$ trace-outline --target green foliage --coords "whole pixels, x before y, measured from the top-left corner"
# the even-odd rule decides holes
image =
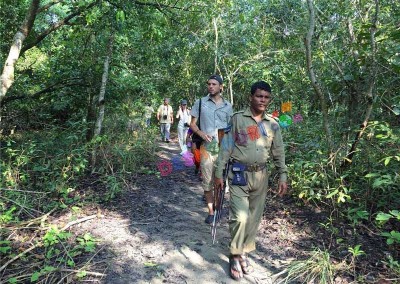
[[[352,267],[353,271],[353,274],[354,278],[357,278],[356,271],[356,259],[361,256],[366,254],[365,253],[365,252],[359,248],[361,248],[361,245],[357,245],[354,247],[349,247],[348,250],[350,252],[351,256],[351,260],[350,267]]]
[[[33,273],[30,279],[31,282],[36,282],[40,279],[39,278],[49,274],[52,272],[53,272],[57,269],[54,267],[50,266],[46,266],[40,270]]]
[[[398,210],[391,210],[390,209],[389,214],[381,212],[378,213],[376,217],[376,221],[378,221],[379,225],[383,225],[384,224],[392,218],[398,220],[396,221],[400,221],[400,211]]]
[[[393,231],[387,232],[385,232],[381,233],[381,235],[387,238],[387,244],[390,245],[396,244],[400,244],[400,232],[392,230]]]
[[[94,253],[97,240],[87,233],[82,236],[78,236],[76,239],[77,244],[75,245],[71,244],[71,240],[72,234],[61,231],[56,227],[52,225],[43,237],[42,240],[46,250],[44,267],[37,271],[33,272],[30,278],[30,282],[37,282],[40,278],[57,271],[60,265],[70,267],[75,267],[75,259],[76,259],[83,254],[88,253]],[[86,276],[85,271],[80,271],[77,275],[77,277],[82,278]]]
[[[287,270],[288,275],[284,279],[285,283],[292,283],[296,281],[300,281],[303,283],[318,283],[325,284],[334,283],[334,275],[337,269],[332,263],[330,259],[330,255],[328,251],[322,251],[317,249],[312,252],[310,258],[303,260],[295,261],[288,265]]]
[[[398,276],[396,277],[400,276],[400,265],[399,261],[394,259],[391,255],[388,255],[386,261],[382,261],[383,264],[391,271],[396,275]]]
[[[9,223],[9,222],[14,220],[14,217],[15,219],[13,212],[18,208],[15,206],[13,206],[6,210],[5,205],[3,202],[1,205],[2,208],[0,216],[0,224],[5,224]]]
[[[361,208],[348,208],[347,211],[347,219],[351,221],[352,225],[355,226],[362,222],[364,220],[369,220],[369,213]]]
[[[94,239],[90,234],[86,233],[83,237],[78,237],[77,240],[79,243],[80,244],[73,249],[79,250],[83,250],[82,249],[86,252],[94,252],[95,247],[97,240]]]
[[[5,241],[7,240],[3,241],[4,240],[0,241],[0,254],[3,255],[7,254],[11,249],[10,245],[11,243],[11,241]]]
[[[109,134],[98,137],[93,143],[92,147],[95,148],[98,156],[97,158],[96,171],[103,173],[114,173],[119,172],[123,173],[128,172],[128,173],[137,172],[144,166],[154,166],[155,158],[156,145],[155,141],[157,133],[156,128],[143,128],[140,124],[133,130],[126,130],[126,120],[115,118],[116,119],[107,123],[106,121]]]
[[[375,219],[379,227],[381,227],[392,219],[396,224],[399,224],[400,220],[400,214],[399,210],[390,210],[389,213],[385,213],[381,212],[378,213]],[[391,230],[390,232],[381,232],[381,236],[386,237],[386,241],[388,245],[391,245],[400,244],[400,232],[395,230]]]
[[[354,247],[349,247],[348,251],[351,253],[353,259],[354,259],[362,255],[365,255],[365,252],[364,251],[360,249],[361,245],[357,245],[353,248]]]
[[[49,247],[53,246],[61,241],[64,241],[70,237],[71,237],[71,234],[69,233],[64,232],[60,231],[57,227],[52,226],[45,234],[43,237],[43,242],[45,247]]]

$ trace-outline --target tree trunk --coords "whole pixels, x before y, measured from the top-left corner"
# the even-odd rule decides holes
[[[360,102],[360,99],[362,95],[359,90],[363,84],[362,79],[354,79],[349,81],[347,85],[348,85],[350,96],[348,100],[348,107],[347,111],[348,125],[353,125],[354,122],[360,117],[360,113],[358,113],[357,108]],[[358,62],[359,58],[359,53],[354,47],[356,44],[356,37],[354,31],[353,25],[351,19],[348,19],[347,24],[350,40],[351,53],[353,57],[354,63]]]
[[[93,94],[92,89],[88,87],[87,89],[89,94],[87,107],[86,122],[87,126],[86,133],[86,141],[89,142],[92,140],[94,132],[94,122],[96,121],[95,102],[95,97]]]
[[[214,59],[214,73],[216,73],[219,68],[218,67],[218,32],[217,19],[215,18],[213,18],[213,23],[215,35],[215,49],[214,54],[215,52]]]
[[[109,67],[112,55],[113,50],[114,34],[112,33],[109,40],[107,54],[104,63],[104,68],[102,78],[98,101],[98,113],[96,123],[95,122],[94,134],[93,138],[95,138],[100,135],[104,118],[105,106],[105,96],[106,86],[108,79],[109,71]],[[96,152],[97,151],[93,150],[92,155],[92,165],[95,165],[96,159]]]
[[[40,4],[40,0],[32,0],[28,11],[24,21],[19,30],[15,35],[10,49],[9,54],[5,63],[1,77],[0,96],[0,103],[13,83],[14,81],[14,77],[15,65],[20,55],[20,54],[24,40],[26,39],[32,29]]]
[[[314,32],[315,24],[315,13],[313,4],[313,0],[307,0],[309,13],[310,17],[309,28],[307,35],[305,39],[306,56],[307,66],[311,83],[319,99],[321,110],[323,117],[323,124],[326,136],[328,146],[329,150],[329,155],[332,153],[333,149],[332,135],[329,123],[328,114],[328,110],[326,101],[320,85],[316,78],[316,76],[314,72],[314,68],[312,62],[311,48],[311,44]]]
[[[105,93],[107,81],[108,81],[109,67],[112,54],[114,36],[112,35],[111,34],[108,46],[108,50],[104,63],[104,68],[100,90],[98,101],[98,113],[97,120],[95,124],[94,135],[95,137],[101,134],[102,124],[103,123],[105,106],[104,101],[105,103]]]
[[[366,93],[367,101],[367,106],[363,122],[360,126],[360,128],[356,135],[351,148],[343,162],[341,166],[341,170],[347,168],[351,163],[357,147],[366,128],[373,110],[373,104],[376,98],[374,92],[374,88],[376,77],[377,72],[376,57],[376,46],[375,35],[377,31],[377,26],[379,10],[379,0],[375,0],[375,11],[374,16],[371,23],[370,33],[371,47],[371,62],[369,83],[368,88]]]

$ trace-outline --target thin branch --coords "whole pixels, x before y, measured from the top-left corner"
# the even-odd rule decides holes
[[[0,272],[1,272],[10,264],[21,257],[34,249],[43,245],[43,242],[39,242],[25,250],[19,254],[8,261],[2,266],[0,268]],[[64,231],[70,227],[77,224],[93,219],[97,217],[97,215],[90,215],[92,216],[88,216],[81,219],[70,222],[61,229],[61,231]]]
[[[170,5],[164,4],[157,2],[149,2],[133,1],[134,4],[142,6],[150,6],[154,7],[158,9],[163,8],[168,8],[173,9],[186,11],[190,11],[189,8],[181,7],[174,5]]]
[[[28,50],[32,48],[42,41],[45,38],[51,33],[57,30],[65,25],[69,24],[72,19],[80,15],[85,11],[91,8],[97,4],[97,1],[94,1],[94,2],[83,8],[69,15],[63,19],[54,24],[49,28],[36,37],[33,41],[26,45],[21,49],[21,55]]]
[[[29,208],[13,200],[7,198],[3,196],[0,196],[0,198],[2,198],[21,207],[22,208],[29,214],[29,213],[28,209],[29,210],[42,214],[44,213],[42,212],[32,208]]]
[[[97,217],[97,215],[93,215],[89,216],[82,218],[78,220],[72,221],[65,225],[61,230],[62,231],[64,231],[70,227],[77,224],[93,219]]]
[[[0,268],[0,272],[4,270],[8,265],[21,257],[27,253],[38,247],[42,245],[42,243],[40,242],[36,244],[25,250],[14,257],[8,261],[2,266]]]
[[[9,96],[3,99],[2,105],[6,105],[6,104],[11,102],[12,101],[24,99],[34,99],[40,97],[40,95],[47,93],[53,92],[53,91],[62,89],[66,87],[75,86],[82,86],[84,87],[88,85],[81,83],[83,82],[76,82],[76,80],[81,78],[69,78],[71,79],[61,81],[47,87],[46,88],[35,93],[30,95],[24,94],[26,95],[21,95]],[[67,82],[69,81],[74,81],[72,82]]]
[[[98,276],[103,277],[107,275],[102,273],[96,272],[94,272],[82,270],[65,269],[59,269],[60,272],[69,272],[78,273],[84,271],[87,275]]]
[[[7,191],[20,192],[27,193],[42,194],[49,194],[49,192],[39,192],[24,190],[10,189],[4,188],[0,188],[0,191]]]
[[[54,5],[58,4],[59,3],[63,3],[66,1],[62,0],[54,0],[48,3],[49,4],[44,5],[38,9],[38,13],[40,13],[47,10]]]

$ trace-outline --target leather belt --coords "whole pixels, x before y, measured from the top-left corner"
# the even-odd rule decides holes
[[[266,164],[258,165],[260,164],[252,164],[250,165],[239,162],[235,160],[230,161],[233,163],[237,162],[244,165],[245,166],[244,171],[251,172],[256,172],[264,170],[266,168]]]
[[[265,163],[264,165],[253,164],[255,165],[246,165],[245,167],[245,171],[252,172],[256,172],[264,170],[266,167]]]

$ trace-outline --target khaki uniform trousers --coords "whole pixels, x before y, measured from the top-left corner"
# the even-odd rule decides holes
[[[229,230],[231,235],[230,252],[231,254],[236,255],[247,253],[255,250],[255,240],[258,228],[264,211],[266,195],[268,186],[268,177],[269,175],[266,168],[261,171],[255,172],[244,172],[248,182],[246,186],[232,185],[232,172],[230,171],[229,176],[230,202],[230,209]]]

